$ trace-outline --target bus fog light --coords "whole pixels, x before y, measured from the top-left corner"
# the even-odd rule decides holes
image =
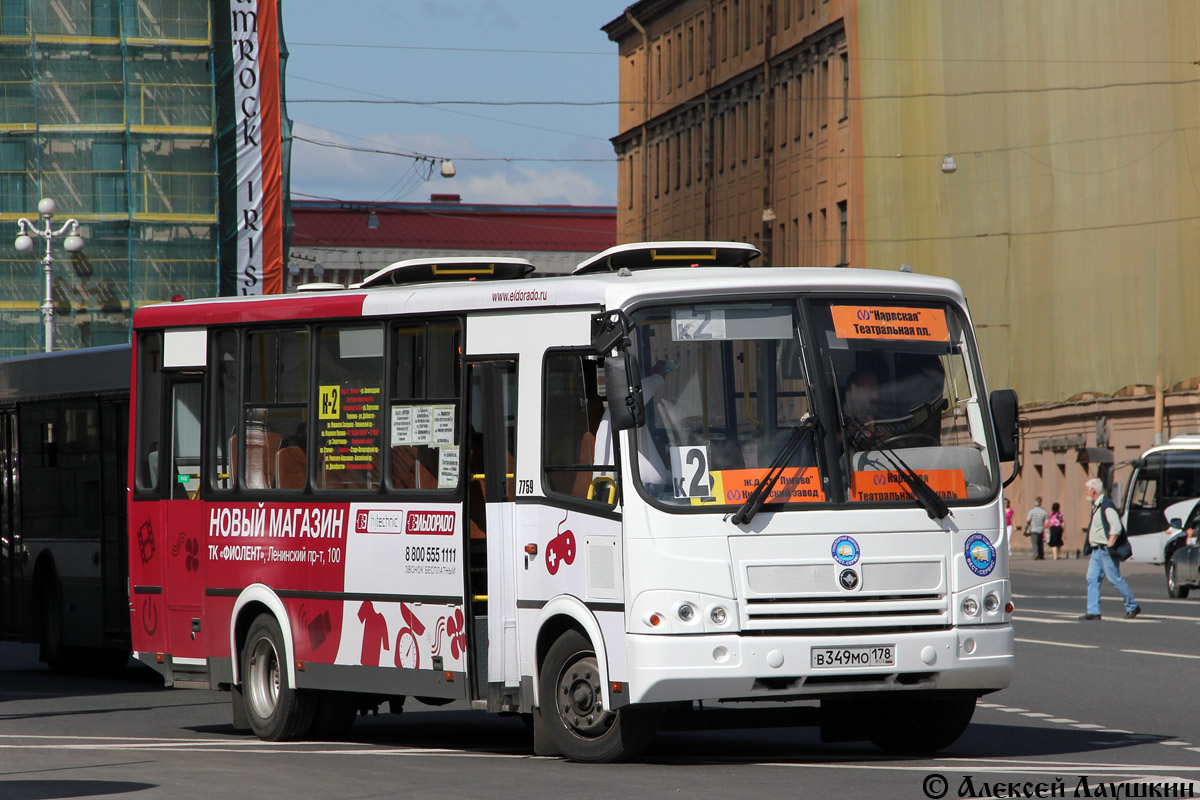
[[[712,622],[718,625],[724,625],[727,621],[728,617],[725,607],[717,606],[710,611],[710,618]]]
[[[964,599],[961,605],[961,610],[964,615],[972,617],[977,615],[979,611],[978,602],[973,598],[969,597]]]
[[[966,654],[973,654],[976,649],[976,641],[972,638],[967,638],[963,643],[963,649]]]
[[[685,603],[680,606],[677,613],[680,620],[685,622],[689,622],[694,618],[696,609],[690,603]]]
[[[993,613],[997,611],[1000,605],[1000,600],[994,593],[990,593],[984,597],[984,605],[986,612]]]
[[[729,650],[724,646],[719,646],[713,649],[713,657],[716,662],[723,663],[729,659]]]

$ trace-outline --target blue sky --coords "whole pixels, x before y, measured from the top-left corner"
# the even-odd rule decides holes
[[[609,139],[617,129],[617,49],[599,28],[622,13],[628,0],[610,3],[572,0],[521,0],[505,3],[488,0],[352,0],[337,4],[324,0],[283,0],[283,30],[290,52],[285,90],[296,137],[341,145],[341,149],[296,140],[292,158],[293,197],[316,196],[354,202],[427,201],[431,192],[456,192],[468,203],[614,204],[616,192],[616,169]],[[454,159],[457,177],[423,182],[411,159],[344,148],[413,152]],[[301,100],[340,100],[609,102],[598,106],[347,104],[305,103]],[[469,158],[564,159],[560,161],[473,161]]]

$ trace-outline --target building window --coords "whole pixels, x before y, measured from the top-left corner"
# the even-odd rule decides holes
[[[655,68],[656,98],[662,98],[662,52],[661,45],[656,45],[655,50],[656,66]],[[650,112],[648,108],[645,113],[649,116]]]
[[[653,186],[653,198],[659,198],[659,172],[662,159],[661,142],[654,143],[654,161],[651,167]]]
[[[783,29],[786,30],[790,27],[791,13],[791,0],[781,0],[781,15],[783,22]]]
[[[96,213],[119,213],[128,211],[124,143],[96,142],[93,146],[92,158],[93,162],[95,196],[93,205]]]
[[[633,205],[634,192],[633,188],[634,184],[635,168],[635,153],[630,153],[627,158],[627,178],[626,182],[627,202],[627,208],[632,209]]]
[[[733,0],[732,17],[733,15],[732,26],[730,30],[730,50],[731,54],[737,52],[737,48],[740,41],[741,6],[739,0]]]
[[[676,84],[678,88],[682,88],[683,84],[683,64],[684,56],[682,32],[676,32]]]
[[[700,20],[697,27],[698,31],[698,38],[699,46],[696,50],[697,63],[696,68],[697,73],[704,74],[707,69],[707,41],[705,37],[704,21]]]
[[[761,118],[763,98],[761,94],[754,97],[751,102],[752,108],[750,115],[750,124],[748,132],[748,139],[752,142],[753,152],[753,158],[757,159],[761,156],[762,130]]]
[[[14,142],[0,142],[0,206],[11,211],[20,211],[25,209],[25,184],[26,180],[25,143],[21,141]]]
[[[92,0],[92,36],[114,38],[119,36],[119,0]]]
[[[784,80],[777,88],[780,107],[775,110],[779,121],[779,145],[780,149],[786,148],[788,132],[788,124],[790,112],[790,80]]]
[[[693,156],[693,140],[696,130],[695,126],[691,126],[683,133],[685,148],[684,162],[685,176],[685,185],[690,186],[692,182],[692,174],[693,166],[692,162]]]
[[[840,58],[842,69],[842,115],[839,121],[843,121],[847,119],[849,115],[850,89],[850,82],[848,58],[848,53],[841,53]]]
[[[689,26],[687,32],[687,48],[686,52],[687,68],[687,77],[688,81],[692,80],[694,76],[695,58],[696,57],[694,36],[695,31],[693,26]]]
[[[672,76],[671,72],[672,66],[672,41],[669,32],[666,36],[666,63],[665,68],[666,70],[664,80],[666,87],[666,92],[669,96],[672,90]]]
[[[728,6],[724,4],[721,8],[721,35],[717,37],[720,50],[720,59],[723,63],[726,60],[728,51],[726,38],[729,30],[729,19]]]
[[[821,129],[826,129],[827,125],[829,101],[829,61],[828,58],[821,60],[819,82],[817,94],[819,98],[818,103],[818,113],[819,117],[818,124]]]
[[[849,266],[848,261],[848,214],[847,201],[840,201],[837,204],[839,218],[840,249],[839,266]]]
[[[28,34],[26,0],[0,0],[0,35],[9,36],[24,36]]]
[[[665,172],[663,191],[664,195],[669,194],[671,190],[672,142],[672,137],[668,135],[665,139],[664,145],[665,153],[664,174]]]

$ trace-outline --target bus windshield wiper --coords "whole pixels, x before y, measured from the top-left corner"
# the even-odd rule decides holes
[[[794,427],[785,443],[769,467],[766,474],[732,518],[734,525],[748,523],[765,503],[772,490],[782,476],[785,468],[795,454],[806,437],[812,435],[819,424],[815,416],[809,416]]]
[[[846,418],[845,420],[859,439],[867,444],[869,448],[882,454],[892,468],[900,477],[909,489],[913,497],[926,511],[930,519],[937,520],[943,519],[951,513],[943,499],[893,450],[884,446],[875,433],[856,421]]]

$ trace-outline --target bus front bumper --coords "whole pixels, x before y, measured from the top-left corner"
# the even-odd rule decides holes
[[[1013,627],[1009,624],[953,628],[939,631],[844,636],[628,635],[629,702],[653,703],[704,700],[746,700],[815,699],[823,696],[911,690],[943,690],[985,693],[1008,687],[1013,673]],[[884,666],[814,667],[814,651],[862,650],[894,646],[894,664]]]

